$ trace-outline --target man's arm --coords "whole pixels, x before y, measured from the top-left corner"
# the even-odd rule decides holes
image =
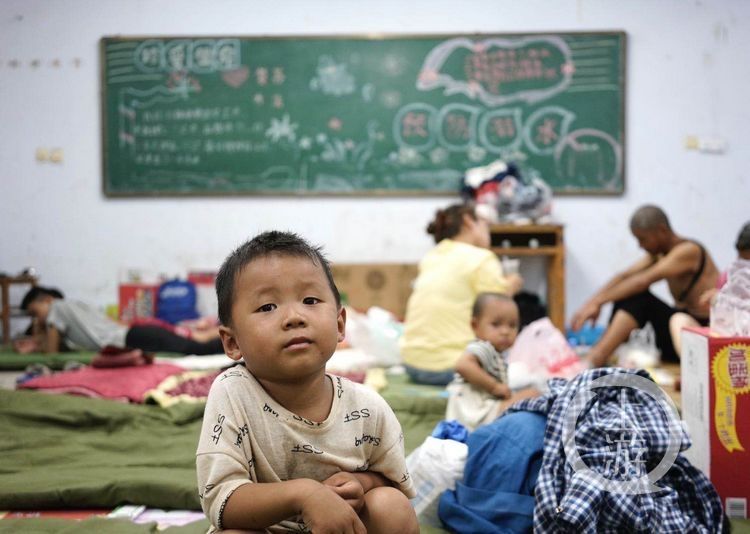
[[[613,291],[617,292],[622,284],[627,283],[627,281],[649,269],[655,262],[653,256],[647,255],[641,258],[625,270],[615,275],[588,300],[574,315],[571,322],[571,326],[574,330],[578,330],[588,321],[595,323],[598,318],[600,311],[602,305],[613,299],[610,296]],[[628,297],[631,293],[624,295]],[[639,292],[635,291],[632,294]]]
[[[634,273],[622,280],[599,295],[599,304],[622,299],[646,290],[655,282],[683,275],[691,271],[697,263],[696,253],[700,252],[690,243],[684,242],[676,246],[667,254],[647,268],[639,272]]]
[[[55,327],[47,325],[45,336],[45,341],[43,345],[46,353],[58,353],[60,350],[60,335],[58,330]]]

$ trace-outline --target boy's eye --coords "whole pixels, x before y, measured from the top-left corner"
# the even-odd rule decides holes
[[[306,297],[303,299],[303,303],[307,305],[312,305],[321,302],[321,300],[316,297]]]
[[[269,303],[263,305],[259,307],[257,311],[262,312],[268,312],[272,311],[276,308],[276,304]]]

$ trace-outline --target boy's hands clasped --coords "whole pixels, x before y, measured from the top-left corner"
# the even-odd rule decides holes
[[[348,504],[350,505],[355,512],[359,513],[364,505],[364,497],[365,491],[360,481],[351,473],[341,471],[324,480],[323,484],[328,487]]]
[[[364,504],[364,490],[361,484],[351,473],[339,472],[327,479],[309,494],[302,503],[301,515],[305,524],[313,534],[366,534],[366,528],[357,514]]]

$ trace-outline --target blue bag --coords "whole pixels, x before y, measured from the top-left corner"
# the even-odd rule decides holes
[[[174,279],[161,284],[158,291],[157,302],[157,317],[172,324],[176,324],[181,321],[195,319],[199,317],[197,310],[197,292],[194,284],[190,282]]]

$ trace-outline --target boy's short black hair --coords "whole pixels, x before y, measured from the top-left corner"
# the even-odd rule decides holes
[[[274,254],[309,258],[314,264],[321,266],[335,298],[337,307],[341,307],[341,298],[334,281],[329,262],[322,253],[321,247],[315,247],[293,232],[269,231],[260,234],[243,244],[232,252],[224,261],[217,276],[215,284],[218,301],[218,313],[220,322],[224,325],[230,325],[232,320],[231,316],[236,279],[244,267],[254,260]]]
[[[493,292],[483,292],[478,294],[474,302],[472,309],[472,319],[478,319],[481,315],[487,302],[492,299],[498,299],[515,303],[514,299],[505,294]]]
[[[65,298],[62,292],[55,288],[38,286],[34,286],[24,296],[21,303],[21,309],[26,311],[31,303],[42,297],[48,296],[59,299]]]

